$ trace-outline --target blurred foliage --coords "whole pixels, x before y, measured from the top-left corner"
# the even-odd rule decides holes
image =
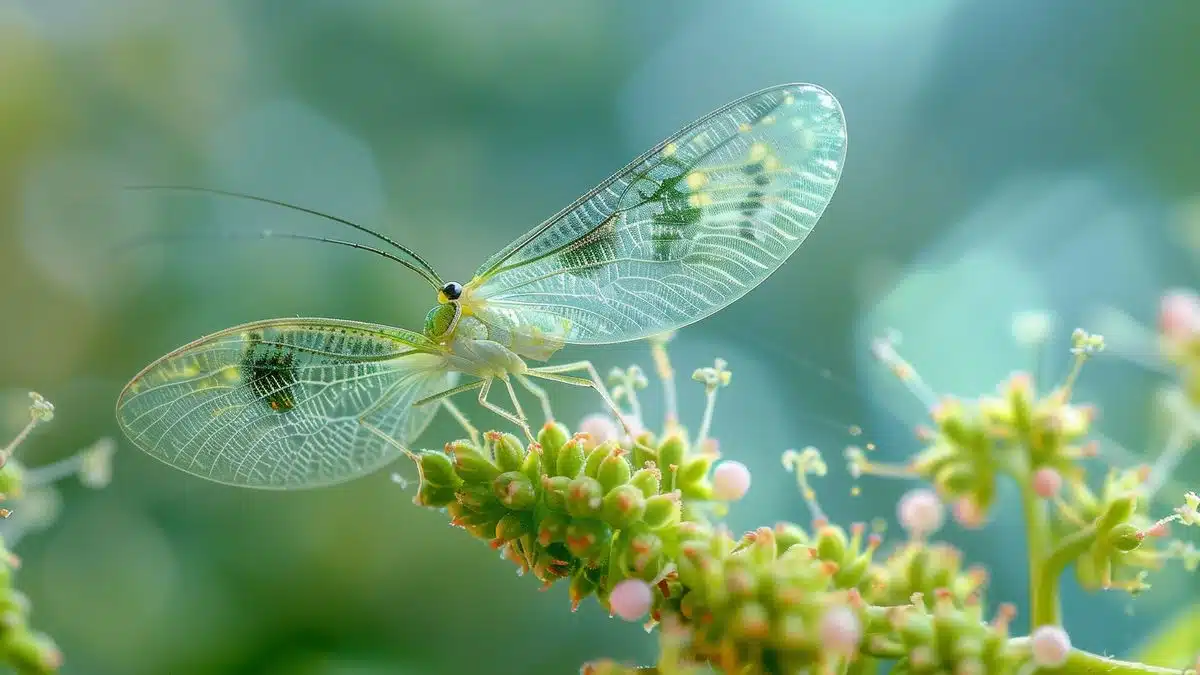
[[[921,418],[908,399],[874,376],[865,342],[890,326],[905,333],[905,352],[938,389],[976,396],[1024,358],[1003,336],[1015,310],[1046,309],[1066,326],[1091,325],[1094,312],[1111,307],[1149,324],[1163,287],[1197,285],[1200,171],[1194,140],[1200,93],[1194,84],[1200,6],[1187,2],[1063,4],[959,0],[816,2],[437,0],[288,1],[14,0],[0,7],[0,388],[43,391],[58,406],[59,422],[42,432],[30,460],[54,459],[116,431],[111,408],[120,387],[145,364],[183,342],[236,323],[275,316],[326,315],[416,327],[433,298],[414,276],[351,251],[283,242],[129,246],[138,235],[268,229],[345,234],[297,213],[213,199],[122,191],[132,184],[177,183],[228,188],[291,201],[383,228],[421,252],[447,277],[464,280],[479,262],[692,118],[749,91],[788,80],[815,81],[837,94],[847,112],[852,143],[842,184],[821,224],[790,264],[742,301],[679,336],[673,355],[683,371],[725,356],[739,368],[713,436],[739,439],[721,450],[751,467],[756,485],[729,518],[735,528],[804,514],[777,459],[782,448],[874,441],[882,458],[914,452],[907,426]],[[141,673],[568,673],[595,656],[640,659],[655,649],[637,627],[610,622],[596,610],[564,615],[565,589],[538,594],[483,548],[419,509],[385,474],[310,494],[259,494],[196,482],[136,452],[119,452],[111,490],[92,493],[65,486],[62,521],[20,543],[22,585],[66,656],[65,673],[137,675]],[[1097,361],[1079,392],[1101,406],[1100,430],[1135,458],[1163,443],[1151,412],[1161,373],[1115,357]],[[1078,647],[1121,653],[1195,589],[1195,580],[1162,580],[1134,606],[1064,588],[1068,623],[1082,628]],[[848,476],[833,474],[822,502],[843,521],[890,515],[902,487],[879,486],[853,499]],[[971,560],[998,560],[1020,523],[1000,521],[992,531],[952,535]],[[989,597],[1019,599],[1025,584],[1023,565],[997,568]],[[556,410],[573,421],[600,406],[580,392],[556,390]],[[643,346],[588,350],[602,368],[641,357]],[[441,419],[426,434],[433,447],[456,435],[452,420]],[[1177,478],[1196,484],[1200,470],[1191,456]],[[702,400],[684,399],[684,414],[698,412]]]
[[[1185,668],[1194,663],[1200,635],[1200,605],[1193,605],[1179,611],[1136,650],[1134,658],[1146,663],[1171,668]]]

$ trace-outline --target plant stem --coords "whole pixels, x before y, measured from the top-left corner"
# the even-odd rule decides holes
[[[1072,650],[1067,661],[1058,672],[1064,675],[1070,675],[1074,673],[1103,673],[1107,675],[1196,675],[1196,671],[1192,669],[1174,669],[1112,659],[1081,650]]]
[[[1020,486],[1028,550],[1032,621],[1031,629],[1046,623],[1055,624],[1059,622],[1060,608],[1057,596],[1057,574],[1054,579],[1055,587],[1049,599],[1040,596],[1039,589],[1042,569],[1046,561],[1046,551],[1050,537],[1048,519],[1045,503],[1033,490],[1031,477],[1026,476],[1016,479]]]
[[[1065,538],[1044,560],[1032,585],[1033,597],[1033,610],[1031,629],[1046,625],[1060,625],[1059,579],[1066,566],[1086,552],[1095,540],[1098,532],[1094,524],[1089,526]]]
[[[1049,671],[1061,675],[1077,675],[1101,673],[1108,675],[1197,675],[1197,671],[1193,669],[1165,668],[1141,663],[1113,659],[1079,649],[1072,649],[1065,663],[1060,668]],[[1030,637],[1017,637],[1009,640],[1008,647],[1011,651],[1028,652]]]

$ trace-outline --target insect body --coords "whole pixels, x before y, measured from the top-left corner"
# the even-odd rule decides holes
[[[327,485],[363,475],[391,461],[426,428],[440,402],[457,414],[448,397],[475,390],[480,403],[532,435],[513,384],[534,393],[549,418],[547,397],[535,379],[595,388],[615,412],[616,408],[590,361],[540,366],[564,346],[625,342],[684,327],[725,307],[765,280],[799,247],[828,205],[841,175],[847,137],[842,110],[832,95],[813,84],[775,86],[739,99],[684,128],[486,261],[467,284],[445,283],[421,257],[383,235],[342,219],[261,198],[238,195],[326,217],[381,239],[406,257],[351,242],[320,239],[377,253],[418,272],[438,295],[421,334],[381,325],[326,319],[278,319],[235,327],[196,341],[154,362],[128,384],[116,404],[119,423],[137,446],[172,466],[215,481],[247,487],[286,489]],[[492,403],[488,395],[497,380],[504,385],[512,410]]]

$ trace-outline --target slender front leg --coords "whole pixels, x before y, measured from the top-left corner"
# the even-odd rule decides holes
[[[571,363],[533,368],[526,371],[527,375],[538,378],[561,382],[565,384],[594,388],[610,409],[616,416],[627,435],[632,439],[635,435],[630,425],[622,412],[612,399],[598,372],[590,361],[580,361]],[[588,371],[590,379],[579,378],[562,375],[562,373],[582,371]]]
[[[487,396],[490,390],[494,377],[487,377],[479,391],[478,400],[480,405],[512,422],[520,427],[532,443],[536,440],[522,414],[519,416],[494,404],[487,400]],[[509,389],[510,393],[512,392],[511,385],[506,378],[505,382]],[[520,412],[519,403],[517,408]]]
[[[463,428],[465,430],[473,445],[479,446],[480,442],[480,437],[478,429],[472,425],[464,413],[446,397],[440,400],[442,404]]]
[[[549,423],[554,421],[554,417],[549,398],[545,390],[531,381],[529,377],[522,375],[518,375],[517,379],[520,384],[538,398],[542,408],[544,417],[544,422]]]
[[[484,387],[489,381],[485,379],[481,379],[476,381],[460,385],[454,387],[421,399],[413,403],[414,407],[422,406],[432,402],[446,399],[454,395],[479,388]]]

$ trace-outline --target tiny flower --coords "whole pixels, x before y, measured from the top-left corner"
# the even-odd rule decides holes
[[[728,363],[721,359],[716,359],[713,366],[698,369],[694,371],[692,379],[702,383],[705,385],[706,390],[713,391],[719,387],[728,385],[731,378],[731,373],[727,368]]]
[[[846,656],[856,655],[863,636],[861,623],[857,616],[848,606],[835,606],[825,612],[820,621],[819,630],[820,639],[823,647],[831,652]]]
[[[1165,293],[1160,302],[1159,321],[1160,329],[1165,336],[1173,338],[1183,338],[1200,333],[1200,296],[1194,292],[1186,289],[1174,289]]]
[[[31,400],[30,411],[31,417],[36,420],[43,421],[49,421],[53,419],[54,415],[54,406],[37,392],[29,392],[29,396]]]
[[[1188,492],[1185,496],[1185,504],[1175,509],[1180,522],[1186,526],[1200,525],[1200,495],[1194,492]]]
[[[1042,467],[1036,471],[1032,477],[1032,485],[1035,492],[1038,496],[1044,499],[1050,499],[1057,495],[1061,489],[1063,481],[1061,474],[1055,469],[1048,467]]]
[[[649,611],[653,601],[651,586],[644,581],[636,579],[624,579],[613,588],[609,600],[613,613],[625,621],[633,622],[641,620]]]
[[[969,529],[977,529],[981,527],[985,524],[985,516],[976,503],[968,497],[964,497],[955,502],[953,513],[955,520],[961,525]]]
[[[589,450],[594,447],[610,440],[618,440],[621,434],[620,428],[609,415],[596,413],[586,416],[579,424],[579,431],[588,435],[589,439],[587,446]],[[625,420],[630,421],[628,415]]]
[[[930,489],[919,488],[907,492],[898,503],[898,517],[902,526],[914,538],[922,538],[939,530],[944,522],[944,507],[938,495]]]
[[[1070,350],[1072,354],[1079,356],[1089,356],[1104,350],[1105,346],[1104,339],[1102,335],[1091,334],[1080,328],[1076,328],[1072,334],[1072,346]]]
[[[713,493],[716,498],[723,501],[736,501],[741,499],[748,491],[751,481],[751,475],[748,468],[742,463],[735,461],[724,461],[716,467],[713,473]]]
[[[1030,637],[1031,654],[1034,665],[1047,668],[1054,668],[1061,667],[1066,661],[1071,649],[1071,643],[1068,635],[1061,627],[1048,625],[1037,628]]]

